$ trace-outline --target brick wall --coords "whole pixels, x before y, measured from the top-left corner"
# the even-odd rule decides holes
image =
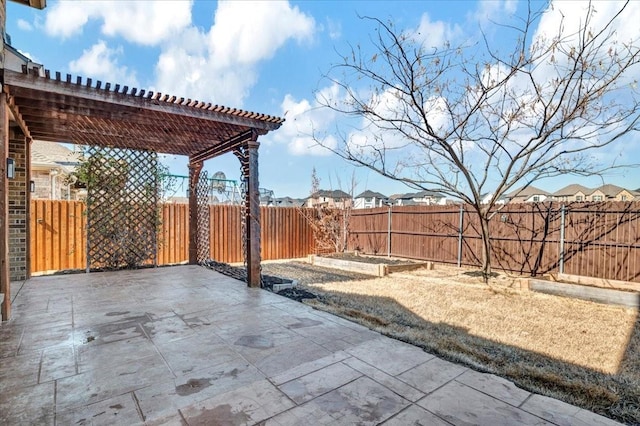
[[[35,185],[35,192],[31,194],[32,198],[37,199],[51,199],[51,177],[48,170],[31,170],[31,180],[33,180]],[[61,197],[55,197],[59,199]]]
[[[31,193],[31,198],[36,199],[76,200],[83,200],[86,196],[86,190],[75,189],[73,186],[70,187],[67,182],[68,174],[57,174],[53,179],[50,173],[50,170],[36,169],[32,169],[30,175],[35,187],[35,192]],[[55,188],[52,195],[52,181],[54,182]]]
[[[28,271],[27,247],[28,235],[28,209],[29,205],[28,194],[28,150],[25,137],[19,128],[11,127],[9,131],[9,157],[15,160],[15,178],[9,180],[9,251],[10,281],[26,280]]]

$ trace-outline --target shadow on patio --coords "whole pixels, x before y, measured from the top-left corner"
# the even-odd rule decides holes
[[[0,326],[0,422],[7,424],[253,424],[264,421],[273,425],[292,424],[407,424],[418,420],[426,424],[541,424],[545,420],[554,424],[614,424],[609,420],[582,409],[519,389],[509,381],[442,360],[413,346],[383,336],[364,327],[263,290],[247,288],[245,284],[198,266],[178,267],[33,278],[16,295],[13,320]],[[464,336],[464,330],[452,330]]]

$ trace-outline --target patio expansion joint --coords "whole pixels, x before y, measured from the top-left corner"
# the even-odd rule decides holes
[[[57,423],[57,416],[58,412],[57,407],[57,397],[58,379],[54,380],[54,386],[53,405],[54,409],[53,410],[53,415],[54,425],[58,424]]]
[[[19,341],[15,351],[14,356],[18,356],[18,355],[20,352],[20,348],[21,348],[25,333],[26,333],[26,326],[22,326],[22,328]]]
[[[384,422],[388,422],[396,417],[400,416],[404,411],[412,407],[415,407],[419,409],[423,410],[427,412],[441,421],[449,425],[456,426],[455,424],[448,421],[437,414],[431,411],[430,410],[419,405],[415,402],[411,402],[408,406],[393,415],[384,421]]]
[[[278,385],[274,385],[278,390],[281,393],[290,401],[294,404],[292,407],[284,411],[275,414],[268,419],[262,420],[265,422],[270,419],[279,415],[295,409],[298,407],[311,403],[317,399],[321,397],[344,387],[364,377],[369,377],[361,373],[358,377],[357,377],[337,387],[330,389],[323,393],[319,394],[308,400],[304,401],[299,404],[294,400],[285,392],[279,388],[286,383],[282,383],[279,387]],[[298,380],[294,379],[292,380]]]
[[[529,392],[529,394],[520,404],[516,405],[512,404],[508,401],[506,401],[480,389],[474,387],[462,382],[457,379],[466,373],[466,371],[460,374],[450,381],[439,387],[445,386],[448,383],[454,381],[460,385],[464,386],[489,397],[495,399],[513,407],[523,410],[521,407],[532,397],[535,393],[519,387],[518,388],[526,392]],[[484,374],[494,374],[489,372],[470,369],[472,371],[477,371]]]
[[[461,372],[436,388],[429,392],[423,392],[426,397],[436,392],[440,389],[446,386],[450,383],[454,381],[471,389],[475,391],[478,390],[456,380],[458,378],[467,372],[470,368],[461,363],[454,363],[464,367],[465,369]],[[428,363],[436,359],[445,360],[436,355],[435,354],[434,358],[428,360],[422,363],[399,374],[396,378],[406,384],[413,387],[413,386],[401,379],[399,376],[413,369]],[[497,399],[495,397],[488,395],[492,398]],[[444,361],[451,362],[446,360]]]
[[[536,393],[534,392],[530,392],[530,395],[525,398],[523,402],[519,405],[518,404],[517,408],[520,408],[530,400]]]
[[[432,392],[434,392],[441,388],[452,381],[454,381],[460,385],[482,394],[489,397],[511,406],[515,408],[522,409],[524,412],[525,410],[520,407],[527,402],[534,394],[533,392],[529,392],[530,394],[526,397],[524,401],[518,405],[512,404],[502,399],[482,390],[469,385],[458,380],[456,380],[466,372],[463,372],[455,378],[441,386],[437,389]],[[492,374],[491,372],[487,374]]]
[[[281,386],[299,379],[306,376],[317,372],[326,368],[340,363],[344,363],[344,361],[355,357],[350,355],[346,358],[337,360],[328,364],[319,366],[319,367],[312,370],[307,371],[303,374],[299,376],[286,381],[287,382],[276,383],[275,377],[267,377],[267,380],[277,387]],[[343,364],[351,368],[354,368],[345,364]],[[361,371],[360,373],[364,375]]]
[[[171,373],[173,375],[173,379],[177,378],[178,376],[174,370],[173,370],[163,354],[157,346],[156,344],[141,324],[138,324],[139,328],[142,332],[146,338],[152,345],[157,354],[158,354],[167,368]]]
[[[42,366],[44,358],[44,354],[46,349],[41,349],[40,352],[40,358],[38,366],[38,370],[36,383],[39,384],[41,383],[41,378]]]
[[[139,401],[135,393],[135,391],[131,391],[130,393],[132,398],[134,402],[135,407],[138,414],[144,423],[147,420],[145,415],[144,414],[142,409],[141,409]]]

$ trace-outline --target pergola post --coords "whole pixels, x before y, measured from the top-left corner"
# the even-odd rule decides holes
[[[9,191],[7,173],[7,160],[9,149],[9,114],[7,102],[7,95],[0,91],[0,291],[4,296],[0,309],[2,320],[6,320],[10,319],[11,313],[11,296],[9,266],[9,203],[8,205]]]
[[[250,287],[261,287],[261,269],[260,265],[261,247],[260,240],[261,236],[260,219],[260,204],[258,170],[258,150],[259,144],[257,140],[259,133],[254,129],[247,135],[250,139],[244,142],[233,151],[240,162],[242,175],[243,187],[243,209],[241,213],[243,216],[242,221],[244,226],[242,238],[243,253],[247,271],[247,282]]]
[[[190,161],[188,166],[189,170],[189,187],[188,191],[189,207],[189,264],[198,264],[198,215],[197,190],[201,171],[203,167],[203,162],[192,162]]]
[[[246,167],[246,190],[244,195],[245,199],[246,246],[247,282],[250,287],[261,287],[261,273],[260,269],[261,257],[261,227],[259,187],[258,158],[258,149],[257,134],[254,134],[252,140],[247,143],[245,151]]]

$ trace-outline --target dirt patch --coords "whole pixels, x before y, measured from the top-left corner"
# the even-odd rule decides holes
[[[340,276],[342,271],[331,271],[331,275],[315,278],[320,271],[308,272],[307,266],[292,264],[263,265],[265,272],[297,279],[301,282],[300,290],[307,290],[318,297],[303,302],[315,307],[353,320],[382,333],[413,344],[447,359],[508,378],[524,389],[557,398],[629,424],[640,424],[640,319],[636,310],[514,289],[518,278],[500,274],[485,285],[480,276],[457,268],[440,268],[430,271],[426,269],[379,278],[328,281],[329,276]]]
[[[262,273],[296,280],[301,284],[313,284],[333,282],[347,282],[376,279],[370,275],[347,271],[338,270],[309,264],[301,262],[291,262],[289,263],[264,263],[262,266]]]

